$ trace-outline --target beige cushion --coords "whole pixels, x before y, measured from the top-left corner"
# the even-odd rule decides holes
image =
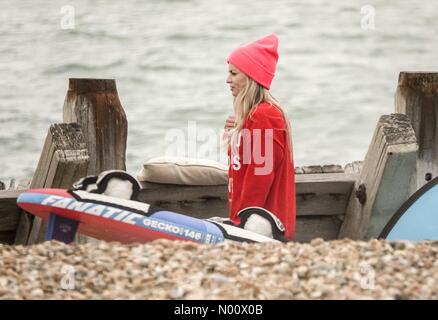
[[[218,162],[212,160],[176,157],[159,157],[148,160],[144,165],[138,176],[138,180],[157,183],[188,185],[222,185],[227,184],[228,178],[228,170],[227,166]]]

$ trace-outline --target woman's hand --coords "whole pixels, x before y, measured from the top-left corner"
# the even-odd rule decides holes
[[[225,131],[227,131],[231,130],[235,128],[235,116],[230,115],[226,120],[224,127]]]
[[[224,131],[222,136],[222,140],[224,141],[228,141],[229,137],[230,139],[231,130],[235,128],[235,116],[230,115],[226,120],[224,127],[225,130]]]

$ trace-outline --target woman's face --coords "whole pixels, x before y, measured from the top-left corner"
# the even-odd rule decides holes
[[[226,82],[230,87],[231,92],[234,97],[236,97],[239,93],[245,86],[246,82],[246,78],[245,74],[235,67],[233,64],[229,63],[228,77],[227,78]]]

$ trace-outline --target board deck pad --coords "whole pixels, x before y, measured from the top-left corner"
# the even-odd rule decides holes
[[[265,242],[277,242],[277,240],[246,230],[233,226],[191,217],[177,213],[156,208],[145,203],[111,197],[99,194],[89,193],[85,191],[72,191],[61,189],[32,189],[20,194],[16,203],[24,210],[49,222],[45,240],[54,239],[68,243],[73,241],[76,232],[98,239],[126,243],[132,243],[137,242],[142,243],[158,239],[185,240],[200,243],[217,243],[226,241]]]

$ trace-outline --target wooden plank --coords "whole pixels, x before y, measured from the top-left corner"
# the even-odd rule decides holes
[[[296,191],[297,195],[305,193],[326,194],[349,194],[358,175],[353,174],[339,173],[323,173],[321,174],[312,174],[296,175]]]
[[[429,181],[438,175],[438,138],[437,134],[438,120],[438,73],[434,72],[400,72],[398,85],[395,97],[395,112],[406,114],[410,119],[418,144],[418,150],[416,162],[416,170],[413,175],[410,193],[413,193]]]
[[[47,136],[37,169],[31,183],[31,188],[70,188],[73,182],[86,175],[89,158],[85,140],[79,125],[74,123],[68,124],[63,123],[51,125]],[[20,224],[19,224],[15,241],[18,244],[31,244],[43,241],[46,225],[40,218],[31,216],[26,214],[21,216]]]
[[[37,165],[37,168],[31,180],[30,188],[35,188],[42,187],[46,185],[47,176],[47,172],[48,172],[51,164],[51,160],[53,156],[55,145],[54,147],[53,140],[49,129],[49,131],[44,142],[43,148]]]
[[[295,174],[312,174],[331,173],[341,173],[345,172],[341,165],[311,165],[313,166],[309,166],[295,167]]]
[[[402,114],[383,115],[379,120],[367,153],[360,176],[356,182],[347,207],[345,219],[340,231],[339,238],[347,237],[354,239],[367,239],[378,236],[383,228],[395,212],[409,197],[409,188],[411,176],[414,169],[417,147],[415,135],[408,117]]]
[[[323,165],[322,168],[322,173],[343,173],[344,171],[344,170],[341,165]]]
[[[317,214],[329,216],[334,215],[343,215],[345,214],[348,201],[350,194],[327,194],[307,195],[297,194],[296,204],[297,206],[297,216],[309,216]]]
[[[16,199],[23,189],[29,187],[30,180],[26,179],[18,181],[12,179],[9,184],[9,189],[7,190],[0,191],[0,232],[7,232],[11,231],[16,232],[18,224],[21,211],[19,207],[16,204]]]
[[[125,112],[119,100],[115,79],[75,79],[73,78],[69,80],[69,86],[63,108],[63,119],[65,123],[77,123],[81,125],[88,147],[90,160],[87,175],[96,175],[106,170],[115,169],[126,170],[127,122]]]
[[[213,186],[188,186],[150,183],[143,182],[142,185],[143,188],[139,196],[140,201],[156,205],[165,209],[183,213],[202,218],[213,216],[219,216],[223,217],[227,216],[228,211],[227,194],[227,185]],[[353,186],[357,176],[353,174],[335,173],[328,174],[305,174],[296,176],[297,204],[297,216],[319,214],[324,215],[340,215],[345,214],[347,203]]]
[[[11,201],[11,202],[15,202],[19,195],[27,189],[20,189],[18,190],[1,190],[0,193],[0,203]]]
[[[31,180],[30,188],[36,188],[45,187],[47,178],[47,173],[49,170],[51,164],[51,160],[53,156],[55,146],[54,146],[50,128],[46,137],[40,157],[37,166],[37,168]],[[34,221],[36,226],[40,226],[41,222],[39,218],[35,218],[31,215],[23,211],[19,214],[19,222],[17,228],[16,235],[14,243],[18,245],[23,245],[28,244],[29,236],[31,232],[33,223]]]
[[[29,214],[23,211],[22,210],[19,214],[19,219],[16,231],[14,242],[15,245],[24,245],[28,243],[28,238],[32,225],[33,217]]]
[[[22,235],[25,228],[30,229],[30,216],[23,211],[17,206],[16,201],[20,193],[21,193],[29,188],[31,183],[31,179],[23,179],[18,181],[16,185],[14,190],[9,190],[4,192],[0,192],[0,208],[7,206],[7,201],[12,206],[16,208],[16,211],[10,211],[9,214],[14,216],[10,218],[17,221],[10,224],[15,226],[10,230],[13,230],[13,237],[11,242],[9,238],[2,238],[2,243],[6,243],[13,244],[17,238],[17,234]],[[25,243],[26,239],[20,239],[18,236],[18,243]],[[10,237],[10,234],[8,230],[6,237]]]
[[[15,230],[11,230],[13,231],[0,231],[0,244],[7,244],[11,245],[14,244],[15,232]]]
[[[209,199],[200,199],[188,201],[153,201],[147,202],[151,204],[167,210],[185,214],[199,218],[207,218],[213,216],[228,217],[228,211],[227,200],[218,198],[211,198]],[[346,195],[331,196],[333,195],[323,195],[309,196],[297,196],[297,216],[309,216],[318,213],[329,216],[332,215],[343,215],[345,212],[349,197]]]
[[[321,238],[325,240],[333,240],[337,238],[342,221],[343,220],[336,216],[309,216],[305,217],[298,217],[296,224],[296,233],[294,237],[293,241],[302,242],[308,242],[316,238]]]
[[[14,179],[12,179],[9,184],[9,189],[0,191],[0,233],[5,233],[9,236],[11,231],[15,234],[18,225],[20,214],[20,210],[16,203],[16,199],[23,189],[29,186],[29,179],[17,181]]]
[[[142,182],[142,189],[139,196],[139,200],[145,202],[156,201],[187,200],[194,200],[199,198],[212,197],[227,198],[227,185],[211,186],[192,186],[176,185]],[[304,174],[296,175],[296,194],[349,194],[354,183],[357,177],[355,174],[335,173],[329,173],[325,174]]]
[[[19,218],[19,209],[16,204],[16,201],[11,200],[9,201],[0,201],[0,232],[7,231],[14,231],[17,229]]]
[[[22,190],[14,190],[13,192],[5,193],[3,199],[7,199],[7,197],[12,198],[14,204],[18,210],[17,215],[18,213],[18,219],[16,228],[15,233],[14,244],[23,245],[27,243],[27,241],[31,226],[31,222],[34,217],[19,208],[16,204],[16,200],[21,192],[25,191],[26,189]],[[30,180],[29,185],[31,188],[32,184],[32,180]],[[34,180],[38,179],[40,178],[36,176]],[[0,200],[2,197],[0,194]]]
[[[345,165],[344,170],[345,173],[354,174],[359,175],[362,169],[363,163],[363,161],[355,161]]]

